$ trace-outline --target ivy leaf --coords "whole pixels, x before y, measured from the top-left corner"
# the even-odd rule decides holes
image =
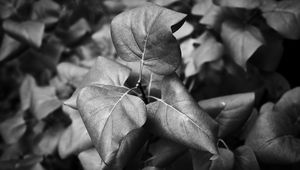
[[[21,43],[7,35],[8,34],[4,34],[4,36],[3,36],[1,45],[0,50],[0,62],[4,60],[16,51],[21,45]]]
[[[141,99],[135,96],[128,94],[131,90],[124,87],[120,87],[108,85],[90,85],[81,90],[78,96],[77,102],[79,111],[90,135],[93,143],[105,164],[121,169],[125,166],[129,158],[125,156],[127,149],[131,149],[134,150],[140,147],[144,143],[143,137],[140,131],[146,120],[146,109],[145,105]],[[131,153],[135,151],[130,151]]]
[[[77,97],[80,90],[84,87],[89,84],[95,83],[102,84],[119,86],[123,86],[123,85],[127,79],[130,73],[130,69],[118,63],[104,57],[98,57],[97,61],[85,76],[80,84],[76,90],[70,98],[64,102],[64,104],[76,109],[77,108],[76,103]],[[115,69],[110,69],[113,68]]]
[[[196,170],[219,170],[219,169],[226,170],[231,170],[234,166],[234,154],[229,149],[219,148],[219,153],[220,153],[217,157],[212,160],[210,160],[210,156],[212,156],[208,153],[207,153],[196,151],[191,151],[192,155],[193,164],[193,168]]]
[[[284,1],[272,1],[261,7],[263,17],[266,19],[267,24],[286,38],[293,39],[299,39],[300,37],[300,12],[299,10],[300,6],[300,2],[297,0],[286,0]]]
[[[63,107],[64,112],[66,112],[70,117],[72,121],[72,124],[64,130],[58,144],[58,152],[61,158],[65,158],[71,154],[75,154],[80,153],[80,152],[92,147],[92,143],[91,139],[83,122],[79,112],[76,110],[72,108],[65,105]]]
[[[104,162],[101,159],[99,155],[99,154],[95,148],[93,148],[80,152],[82,153],[79,153],[78,157],[80,161],[82,166],[83,166],[84,170],[99,170],[104,168],[105,166]]]
[[[112,38],[114,45],[119,56],[126,61],[130,62],[139,61],[143,63],[146,68],[158,74],[169,74],[176,70],[180,63],[180,59],[181,55],[179,45],[172,33],[177,30],[178,25],[182,23],[186,15],[158,6],[154,4],[147,3],[146,5],[129,10],[122,13],[114,18],[111,24]]]
[[[251,9],[255,8],[260,7],[261,4],[262,6],[262,0],[212,0],[214,4],[216,4],[222,6],[229,7],[240,8]]]
[[[3,27],[4,31],[13,37],[21,41],[33,46],[33,47],[37,47],[37,48],[41,46],[44,33],[44,29],[45,27],[43,23],[36,21],[31,21],[17,22],[10,20],[5,20],[3,23]]]
[[[147,111],[148,121],[147,126],[149,129],[157,134],[172,140],[178,143],[180,143],[198,150],[202,150],[210,152],[213,154],[218,154],[216,147],[215,136],[217,128],[217,123],[206,114],[199,106],[189,94],[182,83],[175,74],[167,76],[163,79],[161,90],[162,95],[162,99],[157,99],[158,101],[151,103],[147,105]]]
[[[202,66],[206,63],[214,61],[220,59],[223,54],[224,50],[224,49],[223,45],[216,40],[210,33],[206,32],[202,35],[203,43],[201,43],[201,45],[193,51],[191,55],[191,59],[187,64],[185,68],[185,76],[188,77],[189,77],[198,73],[202,70]]]
[[[30,109],[36,118],[40,120],[41,119],[45,118],[47,115],[51,113],[57,109],[61,106],[61,102],[56,96],[55,92],[55,88],[50,86],[43,86],[41,87],[37,85],[35,80],[32,76],[28,75],[27,75],[24,80],[22,84],[20,89],[21,107],[23,111]]]
[[[275,164],[287,164],[296,163],[300,162],[300,158],[299,154],[300,152],[299,147],[300,140],[296,137],[299,133],[299,124],[298,124],[300,96],[300,89],[299,87],[286,92],[276,104],[271,103],[267,103],[263,105],[260,111],[260,114],[248,135],[246,139],[246,145],[250,146],[254,151],[259,161],[264,163]]]
[[[230,134],[242,127],[247,120],[251,113],[254,107],[255,98],[255,94],[253,93],[240,93],[242,94],[237,94],[226,96],[203,100],[198,103],[200,106],[202,108],[212,117],[219,123],[219,128],[218,137],[222,137],[221,138]]]
[[[26,123],[24,119],[24,112],[21,111],[17,113],[17,114],[10,118],[5,120],[5,121],[0,123],[0,133],[2,138],[6,144],[12,144],[18,142],[19,140],[24,134],[27,128]]]
[[[150,145],[149,149],[149,153],[153,156],[148,159],[145,162],[146,165],[156,167],[162,168],[166,167],[175,161],[178,157],[182,156],[183,153],[187,151],[186,147],[171,141],[163,139],[160,140]]]
[[[252,149],[249,147],[245,145],[243,145],[234,150],[235,161],[234,166],[234,170],[260,170],[260,167],[258,163],[255,155]]]
[[[236,22],[230,21],[225,21],[222,25],[221,32],[221,36],[225,44],[225,45],[228,49],[229,54],[230,54],[235,62],[243,68],[246,69],[246,63],[248,60],[259,47],[264,44],[264,39],[261,33],[258,28],[255,27],[250,25],[243,25]]]

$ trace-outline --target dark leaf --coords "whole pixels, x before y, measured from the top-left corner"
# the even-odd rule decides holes
[[[138,148],[142,145],[137,145],[136,143],[144,144],[143,135],[141,132],[141,128],[144,124],[146,120],[146,109],[145,105],[141,99],[135,96],[128,94],[131,90],[124,87],[107,85],[90,85],[81,90],[78,96],[77,102],[79,111],[90,135],[93,143],[100,155],[104,163],[117,169],[123,169],[129,158],[125,158],[123,154],[126,154],[127,149],[136,150],[133,148]]]
[[[150,166],[163,168],[166,167],[175,161],[178,157],[182,156],[183,153],[187,151],[186,147],[183,146],[168,140],[162,139],[150,145],[149,152],[152,156],[148,159],[145,162],[146,165]]]
[[[300,38],[300,1],[296,0],[286,0],[282,1],[271,1],[271,3],[267,3],[266,5],[261,6],[262,14],[269,26],[280,33],[280,34],[286,38],[292,39],[296,39]]]
[[[217,157],[212,160],[210,160],[211,155],[208,153],[196,151],[192,151],[191,153],[192,153],[193,166],[195,170],[221,170],[219,169],[226,170],[231,170],[234,166],[234,154],[230,150],[222,148],[219,148],[219,153],[220,153]]]
[[[32,12],[31,17],[33,20],[37,20],[44,23],[45,24],[51,24],[55,23],[59,20],[61,8],[60,7],[57,3],[51,0],[38,0],[40,1],[36,1],[33,5],[33,9]]]
[[[5,121],[0,123],[0,133],[2,138],[6,144],[12,144],[18,142],[19,140],[24,134],[26,130],[26,123],[24,119],[24,112],[21,111],[17,113],[17,114],[10,118],[5,120]]]
[[[273,164],[284,164],[299,163],[300,159],[299,155],[300,151],[299,149],[300,141],[297,137],[299,133],[299,125],[298,120],[299,114],[300,92],[300,88],[295,88],[285,93],[281,98],[276,104],[271,103],[267,103],[263,105],[260,111],[260,114],[258,118],[246,139],[246,145],[250,146],[254,151],[259,161],[266,163]]]
[[[211,0],[216,4],[222,6],[238,8],[242,8],[251,9],[255,8],[260,7],[261,4],[262,6],[262,0]]]
[[[246,69],[246,64],[248,60],[260,46],[264,44],[264,39],[259,29],[253,26],[240,24],[236,22],[231,21],[227,21],[222,24],[221,34],[222,40],[223,38],[224,43],[228,50],[228,52],[236,63],[240,66]]]
[[[0,167],[4,169],[5,170],[29,170],[37,164],[41,162],[43,159],[43,157],[41,156],[33,155],[29,155],[22,159],[14,160],[0,161]]]
[[[249,147],[245,145],[238,147],[234,152],[235,161],[234,166],[234,170],[260,170],[260,167],[258,163],[255,155],[252,149]]]
[[[241,93],[243,94],[238,94],[226,96],[204,100],[200,101],[199,103],[200,107],[204,110],[219,123],[219,128],[218,137],[224,137],[234,132],[234,131],[238,131],[244,124],[246,122],[254,107],[255,98],[255,94],[253,93]]]
[[[115,17],[112,22],[111,26],[113,43],[119,56],[126,61],[130,62],[139,61],[148,69],[158,74],[169,74],[174,71],[175,71],[179,64],[181,55],[179,45],[172,33],[172,28],[177,24],[182,22],[186,15],[148,3],[145,6],[139,7],[125,12]]]
[[[98,57],[97,61],[96,62],[83,79],[79,86],[70,98],[63,103],[73,108],[77,108],[76,103],[77,97],[80,90],[87,85],[93,83],[110,85],[119,86],[123,86],[128,77],[130,73],[130,69],[112,60],[102,57]],[[113,68],[115,69],[110,69]]]
[[[20,22],[20,23],[10,20],[5,20],[3,23],[3,27],[4,31],[13,37],[19,40],[35,47],[39,47],[41,46],[44,33],[44,27],[45,27],[43,23],[36,21],[28,21]]]
[[[162,136],[198,150],[202,150],[210,152],[213,154],[218,154],[216,147],[215,135],[216,135],[217,126],[216,122],[207,115],[199,106],[195,101],[189,94],[185,88],[182,83],[176,75],[166,76],[163,80],[161,90],[162,95],[162,99],[157,99],[157,101],[153,103],[147,105],[148,122],[147,127],[153,132],[158,135]]]

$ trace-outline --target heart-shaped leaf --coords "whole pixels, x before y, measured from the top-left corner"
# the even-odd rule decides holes
[[[246,63],[248,60],[252,55],[260,46],[264,44],[264,39],[259,29],[253,26],[249,25],[243,25],[236,22],[230,21],[225,21],[222,25],[221,32],[221,36],[227,48],[229,53],[235,62],[237,64],[243,68],[246,69]]]
[[[122,154],[126,154],[126,149],[133,147],[139,148],[144,141],[140,131],[146,120],[146,109],[145,105],[141,99],[135,96],[128,94],[131,90],[124,87],[107,85],[94,85],[96,84],[85,87],[81,90],[78,96],[77,102],[79,111],[86,127],[91,137],[93,143],[105,164],[116,167],[120,169],[124,167],[128,158],[125,159]],[[140,146],[136,144],[140,142]]]
[[[179,45],[171,32],[178,29],[176,26],[180,23],[182,23],[186,15],[149,3],[146,4],[146,5],[129,10],[122,13],[114,18],[111,24],[112,38],[114,45],[119,56],[126,61],[130,62],[139,61],[148,69],[158,74],[169,74],[176,70],[180,63],[180,59],[181,55]]]
[[[21,111],[17,113],[17,114],[10,118],[5,120],[5,121],[0,123],[0,133],[2,138],[6,144],[12,144],[18,142],[18,141],[24,134],[27,128],[26,125],[26,123],[24,119],[24,112]]]
[[[259,7],[262,3],[262,0],[212,0],[214,4],[216,4],[222,6],[238,8],[242,8],[251,9]]]
[[[221,170],[219,169],[226,170],[231,170],[234,166],[234,154],[230,150],[222,148],[219,148],[219,154],[214,160],[210,160],[211,155],[208,153],[201,152],[197,151],[191,151],[192,154],[193,166],[195,170]]]
[[[150,145],[149,150],[149,152],[152,156],[148,159],[145,162],[146,165],[150,166],[163,168],[166,167],[175,161],[178,157],[182,156],[183,153],[187,151],[186,147],[168,140],[162,139]]]
[[[252,149],[249,147],[245,145],[243,145],[234,150],[235,163],[234,164],[234,170],[260,170],[260,167],[258,163],[255,155]]]
[[[263,105],[260,111],[260,114],[248,135],[246,141],[246,145],[250,146],[254,151],[259,161],[266,163],[277,164],[281,164],[300,163],[300,158],[299,154],[300,152],[299,148],[300,140],[296,137],[299,133],[299,126],[298,122],[300,105],[300,88],[295,88],[285,93],[281,98],[276,104],[271,103],[267,103]]]
[[[167,76],[163,79],[161,90],[162,95],[162,99],[157,99],[158,101],[151,103],[147,105],[147,111],[148,121],[147,127],[153,132],[157,134],[180,143],[198,150],[202,150],[210,152],[213,154],[217,154],[218,152],[216,148],[215,135],[217,131],[217,126],[216,122],[205,113],[199,106],[195,101],[189,94],[178,77],[174,74]]]
[[[72,124],[66,129],[64,131],[59,141],[58,150],[58,152],[61,158],[65,158],[71,154],[75,154],[80,153],[80,152],[92,147],[92,142],[90,137],[80,115],[78,111],[72,108],[65,105],[63,107],[63,111],[67,113],[70,117],[72,121]]]
[[[189,64],[188,62],[185,68],[185,76],[188,77],[189,77],[196,74],[202,70],[202,66],[206,63],[214,61],[220,59],[223,54],[224,50],[223,45],[216,40],[209,32],[205,32],[202,36],[203,42],[200,46],[193,51],[191,55],[192,60],[190,60]]]
[[[286,38],[292,39],[296,39],[300,38],[300,1],[296,0],[287,0],[283,1],[272,1],[261,7],[263,14],[262,14],[269,26],[280,33],[280,34]]]
[[[21,107],[24,111],[28,109],[30,109],[37,119],[42,119],[46,117],[47,115],[51,113],[57,109],[61,106],[61,101],[56,97],[55,88],[51,86],[39,86],[37,85],[35,80],[32,76],[28,75],[27,75],[22,84],[20,89]]]
[[[253,109],[255,100],[255,94],[253,93],[240,93],[242,94],[238,94],[220,97],[204,100],[203,100],[198,103],[200,106],[202,108],[213,118],[219,123],[219,128],[218,137],[223,137],[228,135],[235,131],[239,130],[247,120]]]
[[[36,21],[28,21],[20,22],[20,23],[10,20],[5,20],[3,23],[3,29],[10,35],[23,42],[25,42],[35,47],[39,47],[41,46],[45,27],[43,23]]]
[[[123,85],[127,79],[130,73],[130,69],[118,63],[104,57],[98,57],[97,61],[96,62],[83,79],[79,86],[70,98],[63,103],[75,109],[77,108],[76,103],[77,97],[80,90],[84,87],[89,84],[95,83],[102,84],[119,86],[123,86]],[[110,68],[115,68],[113,69]]]
[[[82,166],[83,166],[84,170],[99,170],[104,168],[105,166],[104,162],[101,159],[99,155],[99,154],[95,148],[94,148],[83,151],[78,156],[78,157],[80,161]]]

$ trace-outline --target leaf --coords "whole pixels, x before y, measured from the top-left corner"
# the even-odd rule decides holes
[[[92,39],[96,42],[97,46],[100,50],[101,51],[101,55],[104,56],[112,57],[115,55],[116,51],[113,44],[111,37],[111,33],[110,26],[109,24],[106,24],[104,25],[92,35]]]
[[[33,152],[34,153],[37,155],[50,155],[55,153],[58,147],[59,141],[63,131],[63,126],[58,124],[58,125],[53,126],[43,132],[35,144],[32,145],[34,145]]]
[[[187,150],[186,147],[183,146],[171,141],[163,139],[160,140],[150,145],[149,150],[149,152],[152,156],[144,162],[145,165],[150,166],[163,168],[166,167],[172,163],[179,157]]]
[[[259,47],[264,44],[264,39],[260,31],[256,27],[249,25],[242,25],[238,23],[230,21],[225,21],[222,25],[221,36],[225,44],[225,45],[228,49],[229,53],[232,57],[235,62],[243,68],[246,69],[246,63],[248,60]]]
[[[267,103],[263,105],[260,111],[260,114],[247,137],[246,141],[246,145],[250,146],[254,150],[255,154],[260,162],[272,164],[284,164],[299,163],[300,161],[299,152],[300,154],[299,147],[300,141],[297,137],[299,133],[299,124],[298,124],[300,96],[300,88],[298,87],[286,92],[276,104],[271,103]]]
[[[176,70],[180,63],[180,59],[181,55],[179,45],[172,33],[172,32],[177,30],[176,26],[180,23],[182,23],[186,15],[148,3],[146,5],[129,10],[122,13],[114,18],[111,24],[112,39],[118,54],[121,58],[128,62],[140,61],[148,69],[158,74],[169,74]]]
[[[212,156],[208,153],[201,152],[197,151],[193,151],[191,152],[192,154],[193,166],[195,170],[220,170],[218,169],[226,170],[230,170],[233,168],[234,164],[234,154],[230,150],[222,148],[219,148],[219,152],[220,154],[214,160],[210,160],[210,156]]]
[[[202,16],[206,14],[210,9],[212,5],[213,5],[212,0],[198,0],[196,4],[193,7],[191,11],[192,14],[194,15],[198,15]]]
[[[193,24],[192,26],[190,23],[186,22],[180,27],[182,28],[180,28],[174,33],[174,37],[176,37],[176,39],[184,39],[182,38],[186,37],[191,34],[194,30]]]
[[[134,146],[138,148],[143,144],[143,137],[140,131],[146,120],[146,109],[145,105],[141,99],[135,96],[128,94],[131,90],[124,87],[120,87],[108,85],[90,85],[81,90],[78,96],[77,102],[79,111],[91,138],[93,143],[105,164],[116,167],[118,169],[123,169],[129,158],[123,158],[124,155],[127,147],[134,150]],[[134,138],[137,141],[133,141]]]
[[[198,150],[202,150],[210,152],[213,154],[218,154],[216,147],[215,136],[217,128],[217,124],[204,112],[189,94],[179,79],[176,75],[166,76],[163,80],[161,90],[162,95],[162,99],[157,99],[157,101],[147,105],[147,127],[153,132],[158,135],[165,137],[178,143],[183,144],[190,147]]]
[[[50,86],[42,86],[44,87],[37,86],[35,79],[31,76],[27,75],[24,80],[22,84],[20,89],[21,107],[23,111],[30,109],[36,118],[40,120],[41,119],[45,118],[47,115],[51,113],[57,109],[61,106],[61,103],[56,96],[55,92],[55,88]]]
[[[249,147],[245,145],[238,147],[234,152],[235,159],[234,170],[260,170],[260,167],[258,163],[255,155],[252,149]]]
[[[81,67],[71,63],[66,62],[62,62],[58,64],[57,67],[58,74],[61,79],[66,81],[72,85],[73,85],[76,87],[78,87],[84,76],[85,75],[87,74],[88,70],[87,68]]]
[[[85,76],[80,84],[76,90],[70,98],[64,102],[64,104],[76,109],[77,109],[76,102],[79,91],[84,87],[89,84],[95,83],[100,84],[112,85],[117,86],[123,86],[128,77],[130,73],[130,69],[112,60],[102,57],[98,57],[97,61]],[[110,68],[115,68],[113,69]]]
[[[198,103],[203,110],[204,110],[213,118],[219,123],[219,128],[218,137],[222,138],[238,130],[242,127],[247,120],[251,113],[254,107],[255,98],[255,94],[253,93],[240,93],[242,94],[237,94],[226,96],[203,100]]]
[[[189,64],[188,62],[185,68],[185,76],[188,77],[189,77],[198,73],[201,71],[202,71],[202,66],[206,63],[211,62],[217,60],[221,58],[224,52],[224,48],[222,44],[217,41],[210,33],[206,32],[202,35],[204,38],[203,43],[201,43],[201,45],[192,52],[191,56],[192,60],[190,60]]]
[[[59,141],[58,150],[59,156],[63,159],[72,154],[76,154],[81,152],[92,147],[92,142],[90,137],[80,115],[78,111],[72,108],[65,105],[63,107],[64,112],[66,112],[70,117],[72,121],[72,124],[64,130],[61,137]]]
[[[6,170],[19,170],[30,169],[41,162],[42,162],[43,158],[42,156],[34,155],[27,155],[27,156],[21,159],[11,160],[0,161],[0,167]]]
[[[0,123],[0,133],[3,140],[6,144],[12,144],[18,142],[19,140],[24,134],[27,128],[26,123],[24,119],[24,114],[21,110],[20,112],[16,113],[17,114],[10,118],[5,120],[5,121]]]
[[[230,7],[239,8],[252,9],[260,7],[262,4],[262,0],[212,0],[214,4],[220,5],[221,6]]]
[[[39,47],[41,46],[44,33],[44,29],[45,27],[43,23],[36,21],[31,21],[17,22],[10,20],[5,20],[3,23],[3,27],[4,31],[13,37],[34,47]]]
[[[164,170],[161,168],[153,167],[149,166],[145,167],[141,170]]]
[[[299,10],[300,6],[300,2],[297,0],[286,0],[284,1],[271,1],[271,3],[267,3],[266,5],[261,6],[262,14],[263,16],[266,20],[267,24],[275,30],[279,32],[283,37],[291,39],[299,39],[300,37],[300,12]]]
[[[61,8],[60,9],[60,5],[55,2],[51,0],[39,0],[34,3],[33,6],[31,17],[32,20],[37,20],[47,25],[47,24],[51,24],[55,23],[59,20]]]
[[[0,62],[4,60],[12,54],[19,48],[21,44],[17,41],[6,34],[4,34],[1,45],[0,50]]]
[[[84,170],[99,170],[104,168],[105,166],[104,162],[101,159],[99,155],[99,154],[95,148],[93,148],[84,151],[80,153],[79,153],[78,157],[80,161],[82,166],[83,166]]]

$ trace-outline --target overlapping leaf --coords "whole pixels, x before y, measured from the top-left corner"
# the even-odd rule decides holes
[[[219,170],[219,169],[226,170],[231,170],[234,166],[234,156],[233,152],[228,149],[220,148],[219,147],[219,152],[220,154],[214,160],[210,160],[210,157],[211,155],[207,153],[196,151],[191,151],[192,155],[193,164],[193,168],[196,170]]]
[[[127,79],[130,73],[130,69],[118,63],[106,58],[102,57],[98,57],[97,61],[96,62],[83,79],[79,86],[70,98],[63,103],[73,108],[77,108],[76,104],[76,100],[79,92],[82,88],[89,84],[96,83],[102,84],[119,86],[123,86],[123,85]]]
[[[93,148],[84,151],[80,153],[79,153],[78,157],[80,161],[82,166],[83,166],[84,170],[99,170],[104,168],[105,166],[104,162],[101,159],[99,155],[99,154],[95,148]]]
[[[158,134],[165,137],[193,148],[198,150],[202,150],[210,152],[213,154],[217,154],[216,143],[215,138],[217,125],[215,121],[213,120],[203,111],[189,94],[181,82],[176,75],[166,76],[163,80],[161,90],[162,98],[155,102],[147,105],[148,125],[149,129]]]
[[[230,134],[235,131],[239,130],[247,120],[253,109],[255,100],[255,96],[254,93],[241,93],[243,94],[238,94],[220,97],[200,101],[198,104],[213,118],[219,123],[219,128],[218,137],[223,137]]]
[[[19,40],[35,47],[39,47],[41,46],[44,33],[44,29],[45,27],[43,23],[36,21],[30,21],[18,22],[10,20],[7,20],[3,22],[3,28],[7,33],[13,37],[14,37]]]
[[[177,68],[180,62],[181,55],[179,45],[172,33],[178,29],[178,24],[182,22],[186,15],[158,6],[154,4],[147,3],[146,5],[126,11],[114,18],[111,24],[112,35],[112,39],[118,54],[124,60],[129,62],[140,61],[148,69],[158,74],[169,74]]]
[[[201,45],[193,51],[190,57],[191,57],[191,60],[187,64],[185,68],[185,76],[188,77],[189,77],[196,74],[202,70],[202,66],[206,63],[220,59],[224,52],[224,48],[222,44],[217,41],[210,33],[206,32],[205,32],[201,39],[203,39]]]
[[[61,102],[56,96],[55,92],[55,88],[50,86],[38,86],[35,81],[35,79],[31,76],[27,75],[22,84],[20,89],[21,107],[24,111],[28,109],[30,109],[37,119],[42,119],[46,117],[47,115],[51,113],[57,109],[61,106]]]
[[[260,170],[260,167],[257,160],[255,155],[252,149],[249,147],[245,145],[243,145],[234,150],[235,161],[234,166],[234,170]]]
[[[70,155],[72,154],[76,154],[81,152],[92,147],[92,142],[90,137],[80,115],[78,111],[70,107],[64,105],[63,108],[64,112],[66,112],[70,117],[72,121],[72,124],[66,129],[64,131],[59,141],[58,150],[58,152],[61,158],[65,158]]]
[[[299,147],[300,141],[297,137],[299,133],[299,129],[298,118],[299,118],[300,88],[295,88],[285,93],[281,98],[276,104],[271,103],[267,103],[261,108],[259,117],[257,119],[246,140],[246,144],[251,147],[254,151],[259,160],[265,163],[282,164],[299,163],[300,161],[299,153],[300,153]]]
[[[261,7],[263,14],[262,14],[269,26],[273,28],[273,29],[277,31],[286,38],[292,39],[296,39],[300,38],[300,3],[298,0],[286,0],[284,1],[272,1]]]
[[[36,1],[33,5],[33,9],[32,12],[31,17],[33,20],[37,20],[42,22],[46,24],[51,24],[56,23],[59,19],[59,17],[61,9],[59,5],[55,2],[51,0],[38,0],[40,1]]]
[[[6,34],[3,37],[0,49],[0,61],[4,60],[5,59],[13,53],[19,48],[21,44],[16,40],[12,38]]]
[[[243,25],[236,22],[231,21],[227,21],[222,24],[221,36],[228,50],[228,52],[236,63],[245,69],[246,69],[246,63],[248,60],[259,47],[264,44],[264,39],[259,29],[253,26],[249,25]]]
[[[109,167],[111,166],[121,170],[126,164],[129,158],[130,153],[134,153],[144,142],[144,135],[140,128],[143,126],[146,120],[146,109],[145,105],[141,99],[135,96],[128,94],[131,90],[124,87],[107,85],[94,85],[96,84],[85,87],[81,90],[78,96],[77,102],[79,111],[90,135],[93,143],[105,164]]]

